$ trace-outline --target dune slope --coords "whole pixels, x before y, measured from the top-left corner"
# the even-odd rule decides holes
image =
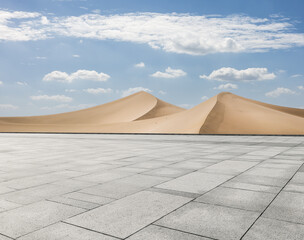
[[[38,132],[42,131],[47,132],[82,132],[88,129],[92,129],[91,131],[98,131],[97,127],[102,124],[108,124],[130,122],[138,119],[142,119],[158,117],[184,111],[184,109],[162,101],[150,94],[142,91],[118,100],[98,106],[77,111],[51,115],[27,117],[0,117],[0,132],[10,132],[14,131],[19,132]]]
[[[277,106],[256,101],[248,99],[229,93],[224,93],[218,94],[217,102],[202,126],[199,133],[202,134],[206,133],[219,134],[272,134],[289,135],[287,134],[296,135],[304,135],[304,110],[302,109],[290,108]]]
[[[148,93],[144,92],[139,92],[122,99],[95,107],[73,112],[52,115],[31,117],[0,118],[0,132],[66,132],[109,133],[165,133],[188,134],[264,134],[295,135],[304,135],[304,110],[277,106],[248,99],[229,93],[221,93],[198,105],[191,109],[186,110],[160,100]]]

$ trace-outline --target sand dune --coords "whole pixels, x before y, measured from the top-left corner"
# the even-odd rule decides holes
[[[248,99],[229,93],[221,93],[198,105],[191,109],[186,110],[163,101],[146,92],[139,92],[127,97],[102,105],[78,111],[59,114],[33,117],[4,117],[0,118],[0,132],[83,132],[106,133],[171,133],[194,134],[261,134],[304,135],[304,110],[277,106],[264,103]]]

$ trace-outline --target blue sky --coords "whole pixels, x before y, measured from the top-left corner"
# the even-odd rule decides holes
[[[277,0],[257,0],[253,1],[235,0],[210,1],[194,0],[119,1],[67,0],[33,1],[1,0],[0,8],[0,116],[20,116],[50,114],[75,110],[105,103],[122,97],[140,90],[144,90],[168,102],[188,108],[198,104],[222,91],[229,91],[241,96],[278,105],[300,108],[304,107],[304,2],[300,0],[281,1]]]

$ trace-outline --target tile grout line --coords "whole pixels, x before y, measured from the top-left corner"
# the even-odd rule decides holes
[[[264,160],[253,166],[247,169],[243,172],[240,173],[224,182],[213,188],[208,191],[205,192],[198,197],[200,197],[216,188],[229,181],[246,172],[250,170],[260,164],[269,159],[271,159],[273,156],[269,158]],[[174,212],[188,204],[192,202],[196,202],[195,199],[197,198],[193,198],[192,200],[184,204],[176,209],[165,215],[161,217],[155,221],[150,224],[155,224],[155,222],[156,222],[170,214]],[[243,236],[242,235],[241,240],[242,238],[251,227],[252,225],[247,229],[247,230]],[[290,147],[284,151],[283,152],[287,151],[294,147]],[[280,155],[282,152],[281,152],[276,155],[275,156]],[[285,186],[285,185],[280,189],[282,190]],[[227,161],[225,160],[224,160],[220,162]],[[256,223],[256,221],[259,217],[255,220]],[[197,169],[195,172],[198,171]],[[301,167],[300,165],[299,169]],[[202,203],[205,204],[207,203]],[[299,143],[298,145],[300,145]]]
[[[121,238],[108,234],[101,232],[91,229],[81,226],[67,222],[64,221],[66,220],[64,220],[60,221],[60,222],[76,227],[80,228],[93,232],[100,234],[104,234],[103,235],[111,237],[122,240],[124,238]]]
[[[251,225],[247,230],[242,236],[240,239],[240,240],[244,239],[243,238],[260,218],[268,208],[274,201],[283,190],[286,186],[296,174],[301,167],[304,166],[304,164],[303,162],[291,177],[285,184],[281,189],[275,196],[273,199],[266,207],[261,213],[258,217]],[[296,147],[302,144],[299,144],[293,147],[292,148]],[[289,148],[288,150],[282,151],[284,152],[290,150]],[[276,155],[276,156],[281,154],[282,153]]]
[[[157,226],[163,228],[169,229],[171,230],[180,232],[185,233],[191,235],[202,237],[214,240],[220,240],[215,238],[214,238],[202,235],[201,235],[194,233],[189,232],[177,229],[171,228],[169,227],[156,224],[152,223],[154,224],[150,224],[149,227],[150,225]]]
[[[156,225],[155,223],[161,219],[167,216],[172,213],[173,213],[179,209],[192,202],[196,202],[195,201],[196,198],[194,198],[188,202],[184,204],[172,211],[159,218],[153,222],[142,228],[130,235],[131,236],[148,226],[151,225]],[[207,193],[218,187],[223,184],[238,176],[251,169],[263,162],[269,159],[266,159],[247,169],[243,172],[240,173],[224,182],[213,188],[208,191],[205,192],[198,197],[202,196]],[[222,160],[221,162],[225,161],[227,160]],[[193,172],[196,172],[200,169],[197,170]],[[166,194],[171,194],[169,193],[163,193]],[[277,154],[278,155],[281,153]],[[206,203],[201,203],[204,204]],[[226,159],[228,160],[230,159]],[[204,237],[203,235],[202,237]]]

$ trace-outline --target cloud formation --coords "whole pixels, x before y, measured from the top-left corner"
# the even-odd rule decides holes
[[[2,83],[4,82],[0,81],[0,85],[4,84]]]
[[[134,66],[138,68],[144,68],[145,67],[145,63],[143,62],[141,62],[134,65]]]
[[[145,12],[110,15],[101,15],[96,10],[94,14],[86,14],[78,16],[65,16],[61,17],[49,16],[47,18],[36,12],[14,12],[2,10],[0,13],[0,40],[13,41],[25,41],[52,38],[59,36],[105,40],[111,40],[146,44],[155,49],[161,49],[167,52],[195,55],[202,55],[214,53],[231,52],[259,52],[268,51],[272,49],[283,49],[300,46],[304,46],[304,34],[296,32],[294,24],[291,20],[281,17],[256,18],[243,15],[221,16],[210,16],[170,13],[166,14]]]
[[[166,72],[162,72],[158,71],[150,75],[153,77],[158,78],[176,78],[184,76],[188,75],[187,74],[187,73],[180,69],[173,69],[169,67],[164,71]]]
[[[204,101],[209,99],[210,98],[206,96],[202,96],[201,99],[202,100]]]
[[[25,82],[18,81],[17,84],[21,86],[27,86],[29,85]]]
[[[299,91],[300,90],[304,90],[304,86],[298,86]]]
[[[75,89],[65,89],[65,92],[71,93],[76,92],[78,91]]]
[[[19,108],[20,107],[10,104],[0,104],[0,109],[7,110],[14,110]]]
[[[281,87],[278,88],[272,91],[266,93],[265,96],[270,97],[274,97],[272,98],[278,97],[283,94],[286,95],[292,95],[296,93],[290,89]]]
[[[47,95],[38,95],[36,96],[31,96],[30,98],[35,101],[45,100],[61,102],[71,102],[73,99],[70,97],[63,95],[51,95],[53,96]]]
[[[226,83],[228,84],[222,84],[217,87],[216,87],[213,89],[220,90],[227,90],[225,91],[229,90],[238,89],[238,85],[230,83]]]
[[[259,81],[270,80],[275,78],[277,76],[273,73],[269,73],[267,68],[249,68],[242,70],[238,70],[233,68],[227,67],[223,67],[214,71],[208,75],[200,75],[200,78],[217,81],[225,81],[240,82]]]
[[[113,91],[112,89],[108,88],[107,89],[101,88],[87,88],[89,89],[85,89],[82,91],[92,94],[97,94],[108,93],[112,93]]]
[[[125,97],[129,95],[133,94],[137,92],[143,91],[147,92],[151,92],[153,91],[147,88],[141,87],[136,87],[134,88],[130,88],[126,90],[123,90],[122,93],[122,97]]]
[[[303,75],[301,74],[295,74],[290,77],[293,78],[303,77]]]
[[[79,70],[73,73],[69,74],[65,72],[58,71],[54,71],[45,75],[43,78],[43,81],[48,82],[54,81],[56,82],[71,83],[76,80],[80,80],[97,81],[101,82],[103,81],[107,81],[110,77],[109,75],[101,72],[99,73],[95,71],[85,70]]]
[[[76,110],[92,107],[95,105],[93,104],[82,104],[76,105],[62,104],[58,104],[60,105],[56,105],[51,107],[48,106],[42,107],[39,109],[46,110],[63,109],[69,109]]]

